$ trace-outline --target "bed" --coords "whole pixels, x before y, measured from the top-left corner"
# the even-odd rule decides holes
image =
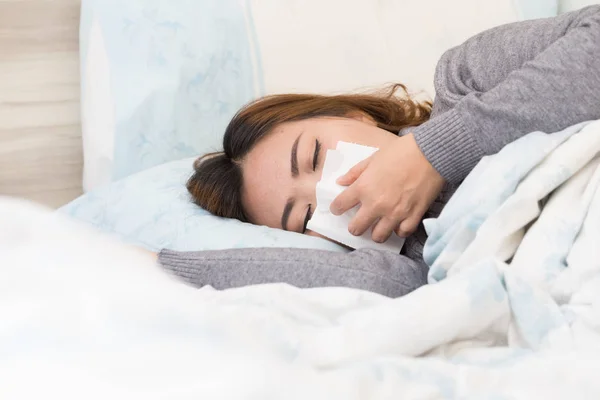
[[[115,22],[112,8],[93,24],[93,9],[71,0],[9,0],[0,2],[0,398],[37,398],[59,393],[62,399],[464,399],[600,398],[600,122],[581,123],[554,135],[532,133],[479,164],[437,219],[428,221],[430,235],[424,254],[430,267],[429,284],[398,300],[347,288],[296,289],[285,284],[257,285],[222,292],[207,287],[198,290],[168,276],[157,265],[153,255],[122,242],[132,242],[154,250],[164,246],[185,251],[241,246],[332,246],[330,242],[219,220],[191,206],[183,185],[192,159],[176,159],[181,153],[126,159],[134,164],[121,164],[113,128],[131,114],[122,110],[145,110],[119,128],[128,131],[146,118],[158,118],[149,130],[170,119],[149,111],[171,93],[168,85],[141,91],[107,108],[105,66],[113,66],[113,78],[121,84],[134,75],[85,40],[78,47],[80,21],[85,36]],[[87,0],[84,3],[104,7],[120,6],[131,18],[123,31],[131,41],[116,40],[116,46],[149,42],[143,33],[147,30],[167,51],[186,14],[169,9],[171,19],[157,23],[155,10],[135,5],[168,6],[175,2]],[[295,89],[283,75],[269,74],[267,81],[249,75],[248,94]],[[184,95],[206,96],[197,73],[186,76]],[[184,1],[176,4],[195,7],[203,5],[243,4],[237,1]],[[165,66],[160,52],[143,53],[153,67]],[[202,147],[175,146],[192,158]],[[158,75],[139,75],[138,87],[153,81]],[[270,9],[258,10],[256,21],[269,21]],[[264,71],[273,68],[276,58],[262,58]],[[128,144],[154,144],[149,135]],[[282,4],[279,0],[255,0],[253,4]],[[88,136],[107,127],[110,136]],[[265,40],[262,52],[278,47]],[[27,198],[50,208],[14,199]],[[263,28],[263,36],[282,26]],[[380,21],[381,14],[372,13],[373,21]],[[414,75],[414,83],[427,77]]]
[[[198,289],[175,279],[157,266],[153,256],[30,203],[0,197],[0,372],[0,397],[14,399],[59,395],[63,399],[97,398],[126,399],[254,399],[258,398],[315,399],[597,399],[600,395],[597,373],[600,363],[600,185],[600,120],[576,125],[551,135],[533,131],[477,165],[454,195],[438,219],[427,221],[430,237],[423,253],[430,266],[429,283],[398,299],[349,288],[300,289],[283,284],[255,285],[220,291],[207,286]]]

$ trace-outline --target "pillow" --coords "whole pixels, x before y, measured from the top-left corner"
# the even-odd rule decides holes
[[[211,215],[191,202],[185,187],[186,180],[191,175],[193,159],[185,159],[164,164],[130,176],[126,178],[90,192],[61,208],[59,212],[88,223],[105,232],[113,234],[126,242],[155,251],[165,248],[181,251],[206,250],[247,247],[286,247],[309,248],[342,251],[346,250],[330,241],[296,233],[243,223],[236,220],[219,218]]]
[[[82,79],[82,121],[84,153],[84,190],[88,190],[162,163],[196,155],[220,144],[224,126],[239,107],[257,94],[253,85],[250,45],[247,39],[244,10],[238,5],[238,0],[83,0],[81,13],[80,48]]]
[[[83,0],[80,33],[82,84],[82,113],[84,156],[84,187],[86,191],[164,162],[194,156],[220,148],[224,128],[237,109],[251,99],[265,94],[287,92],[339,92],[397,82],[406,83],[412,91],[424,90],[433,97],[433,78],[436,62],[445,50],[460,43],[470,36],[487,28],[519,19],[521,12],[512,0],[424,0],[418,1],[326,0]]]

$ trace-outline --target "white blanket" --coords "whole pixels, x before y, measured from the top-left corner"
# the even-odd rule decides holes
[[[591,122],[551,135],[532,133],[479,164],[437,220],[427,222],[431,237],[426,250],[432,284],[396,300],[350,289],[299,290],[285,285],[264,285],[220,292],[208,288],[195,290],[166,276],[148,254],[126,247],[32,205],[8,199],[0,199],[0,399],[45,398],[76,399],[442,399],[600,399],[600,214],[598,153],[600,149],[600,122]]]

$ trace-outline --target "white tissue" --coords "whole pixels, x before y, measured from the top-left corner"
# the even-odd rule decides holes
[[[331,203],[346,187],[337,184],[336,180],[349,171],[352,167],[373,154],[379,149],[346,142],[338,142],[336,149],[327,151],[321,179],[317,184],[316,189],[317,206],[306,228],[354,249],[367,248],[392,251],[399,253],[404,243],[404,239],[393,233],[385,243],[376,243],[371,239],[372,229],[367,230],[362,236],[354,236],[347,231],[349,223],[356,213],[359,207],[357,206],[340,216],[335,216],[329,211]]]

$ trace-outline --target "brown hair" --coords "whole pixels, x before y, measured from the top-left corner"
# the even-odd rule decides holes
[[[419,102],[408,96],[405,85],[395,84],[385,90],[369,94],[324,95],[306,94],[283,94],[264,97],[246,105],[235,115],[226,128],[223,141],[223,151],[204,155],[195,161],[193,174],[187,182],[187,188],[196,204],[215,215],[249,222],[242,205],[242,194],[243,178],[241,164],[244,158],[258,142],[280,124],[293,121],[325,116],[342,117],[358,112],[363,113],[372,118],[380,128],[395,133],[406,127],[419,125],[429,119],[432,103],[428,101]],[[396,95],[400,88],[403,96]]]

